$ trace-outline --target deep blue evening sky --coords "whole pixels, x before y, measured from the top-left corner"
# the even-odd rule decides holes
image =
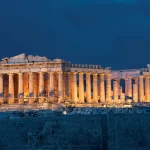
[[[0,58],[13,56],[22,53],[36,55],[47,56],[50,58],[61,58],[74,63],[78,63],[99,64],[105,67],[110,66],[114,69],[127,68],[137,68],[146,67],[146,63],[150,63],[150,0],[0,0]]]

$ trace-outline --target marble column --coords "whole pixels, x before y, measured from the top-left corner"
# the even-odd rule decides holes
[[[145,76],[145,102],[149,102],[150,100],[150,89],[149,88],[150,84],[149,80],[149,76]]]
[[[14,80],[13,79],[14,75],[15,74],[11,73],[9,75],[9,98],[8,102],[9,104],[13,104],[14,102]]]
[[[44,101],[44,72],[39,72],[39,103],[43,103]]]
[[[33,80],[33,72],[29,72],[29,104],[30,104],[34,103],[34,93]]]
[[[113,81],[113,86],[114,98],[114,102],[117,103],[118,103],[118,86],[117,81]]]
[[[118,96],[120,96],[120,91],[119,93],[120,89],[120,79],[118,78],[116,79],[117,83],[118,91]]]
[[[0,101],[1,105],[4,101],[3,97],[4,99],[4,95],[3,82],[3,74],[0,74]]]
[[[132,97],[132,77],[129,77],[128,80],[128,96],[131,97]]]
[[[144,102],[144,89],[143,76],[142,75],[138,77],[139,82],[138,80],[139,86],[139,90],[138,88],[139,94],[139,102]]]
[[[104,74],[102,73],[100,73],[100,102],[103,102],[101,103],[105,102],[105,89],[104,78]]]
[[[135,84],[133,84],[133,102],[136,103],[138,102],[138,86],[135,82]]]
[[[86,99],[87,103],[91,103],[91,78],[90,77],[91,73],[86,73]]]
[[[61,71],[59,72],[58,73],[58,103],[62,103],[64,101],[64,97],[63,84],[63,72]]]
[[[122,88],[120,85],[119,90],[119,96],[121,96],[122,92],[123,94]]]
[[[120,93],[120,103],[124,104],[125,102],[125,93]]]
[[[49,98],[51,102],[54,100],[54,72],[49,72]]]
[[[79,72],[79,101],[80,103],[84,103],[84,82],[83,75],[84,73],[83,72]]]
[[[128,78],[125,78],[125,96],[128,96]]]
[[[77,103],[78,102],[77,91],[77,80],[76,75],[77,73],[76,72],[72,72],[72,98],[73,102]]]
[[[19,84],[18,85],[18,102],[19,104],[23,104],[24,102],[24,88],[23,77],[23,73],[18,73]]]
[[[106,74],[106,101],[107,103],[111,103],[112,102],[111,95],[111,74]]]
[[[98,103],[98,86],[97,77],[97,73],[94,73],[93,76],[93,101],[94,103]]]

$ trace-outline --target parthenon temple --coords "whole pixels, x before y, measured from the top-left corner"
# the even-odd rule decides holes
[[[146,68],[137,69],[133,69],[113,70],[109,67],[103,68],[99,65],[75,64],[65,61],[61,59],[50,59],[46,57],[27,55],[29,56],[25,56],[25,54],[21,54],[10,58],[3,58],[0,62],[0,104],[19,104],[30,103],[28,104],[37,103],[46,103],[51,102],[58,103],[62,103],[66,102],[83,104],[94,103],[102,103],[109,104],[114,103],[118,104],[120,103],[124,104],[128,102],[133,103],[137,103],[150,102],[150,65],[148,64]]]

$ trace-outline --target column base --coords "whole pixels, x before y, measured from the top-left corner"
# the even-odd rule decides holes
[[[60,103],[64,102],[63,98],[59,97],[58,99],[58,103]]]
[[[48,102],[53,102],[55,100],[54,97],[48,97]]]
[[[20,99],[18,99],[18,103],[21,105],[24,103],[24,99],[22,98]]]
[[[8,100],[8,104],[14,104],[14,98],[9,98]]]
[[[29,104],[33,104],[34,102],[34,98],[29,98]]]
[[[4,99],[2,98],[0,98],[0,104],[3,104],[4,103]]]
[[[38,98],[38,100],[39,104],[45,103],[44,102],[44,98]]]

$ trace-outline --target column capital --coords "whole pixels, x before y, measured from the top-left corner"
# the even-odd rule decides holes
[[[127,77],[123,79],[127,81],[129,78]]]
[[[137,77],[142,78],[145,76],[141,75]]]
[[[100,76],[104,76],[106,74],[102,73],[99,73]]]
[[[70,72],[75,75],[78,73],[76,72]]]
[[[120,78],[116,78],[113,80],[117,81],[120,81]]]
[[[150,76],[144,76],[144,78],[150,78]]]
[[[19,72],[21,73],[16,73],[20,76],[24,74],[23,73]]]
[[[86,75],[91,75],[91,72],[85,72]]]
[[[63,72],[64,75],[68,74],[68,72]]]
[[[85,73],[83,72],[79,72],[79,76],[81,74],[82,75]]]
[[[96,76],[98,75],[98,73],[94,73],[91,75]]]
[[[110,73],[106,73],[106,77],[111,77],[111,74]]]
[[[28,74],[33,74],[33,72],[28,72]],[[39,72],[38,71],[38,73],[39,73]]]
[[[44,74],[46,72],[37,72],[40,74]],[[32,71],[31,73],[33,73]]]
[[[54,72],[48,72],[48,74],[54,74]]]

